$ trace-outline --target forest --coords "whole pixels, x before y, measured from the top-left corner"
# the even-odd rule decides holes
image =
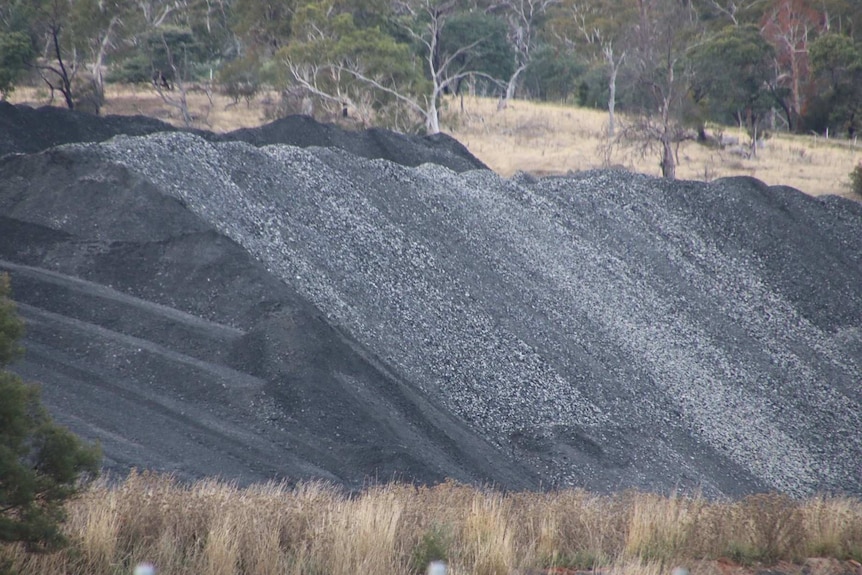
[[[105,83],[149,83],[182,110],[186,91],[193,86],[216,87],[240,103],[266,89],[279,91],[279,113],[350,115],[368,124],[432,134],[440,131],[440,106],[445,97],[467,93],[497,97],[502,109],[512,98],[560,102],[608,110],[608,137],[647,142],[663,150],[661,168],[666,177],[674,177],[673,148],[686,139],[705,140],[707,122],[745,127],[753,154],[759,139],[772,132],[816,133],[855,139],[862,122],[862,3],[857,0],[0,0],[0,97],[23,83],[42,85],[67,106],[97,113],[104,101]],[[624,125],[615,119],[620,111],[629,119]]]

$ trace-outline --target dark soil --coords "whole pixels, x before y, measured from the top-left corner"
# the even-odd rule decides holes
[[[27,356],[14,370],[43,384],[44,399],[59,421],[103,445],[108,467],[120,472],[134,466],[174,472],[185,478],[217,475],[246,482],[270,478],[324,478],[356,487],[369,478],[436,482],[447,477],[520,489],[571,485],[598,489],[700,489],[711,495],[761,491],[862,493],[862,205],[838,198],[814,198],[746,178],[708,183],[662,181],[617,171],[583,173],[563,178],[504,180],[486,170],[464,171],[471,157],[452,139],[416,140],[380,131],[346,135],[299,117],[222,138],[175,131],[60,147],[0,159],[0,269],[11,273],[14,293],[27,324]],[[51,111],[10,111],[0,105],[0,118],[20,113],[35,134],[60,125]],[[425,162],[438,153],[451,160],[449,169]],[[278,144],[289,133],[308,149]]]

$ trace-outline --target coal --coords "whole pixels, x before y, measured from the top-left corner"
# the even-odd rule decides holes
[[[369,159],[384,159],[410,166],[417,166],[424,163],[437,163],[459,172],[487,167],[472,155],[464,146],[448,135],[417,136],[400,134],[377,128],[360,131],[349,131],[330,124],[321,123],[308,116],[294,115],[279,119],[260,127],[241,129],[225,134],[220,134],[198,129],[180,129],[159,120],[143,116],[97,116],[84,112],[49,106],[36,109],[0,101],[0,156],[13,153],[34,153],[62,144],[80,142],[101,142],[118,135],[140,136],[154,133],[182,131],[194,134],[210,141],[242,141],[258,146],[277,144],[286,144],[302,147],[316,146],[338,148]]]
[[[293,115],[272,122],[261,127],[236,130],[217,138],[221,141],[243,141],[256,146],[287,144],[299,147],[322,147],[337,148],[368,159],[384,159],[400,164],[414,167],[427,162],[442,165],[457,172],[488,168],[454,138],[442,133],[423,137],[411,136],[377,128],[358,131],[346,131],[330,124],[322,124],[307,116]]]
[[[620,171],[591,171],[565,177],[504,179],[485,169],[458,172],[430,162],[412,167],[331,147],[217,141],[177,131],[61,147],[0,159],[0,269],[9,271],[28,327],[26,358],[13,369],[43,383],[46,401],[57,418],[87,437],[101,439],[110,468],[149,467],[191,477],[217,475],[242,481],[318,477],[354,486],[372,478],[435,482],[447,477],[514,488],[578,486],[602,491],[698,489],[710,495],[738,495],[772,489],[799,496],[818,492],[862,494],[862,264],[862,205],[840,197],[813,197],[745,177],[708,183],[666,181]]]

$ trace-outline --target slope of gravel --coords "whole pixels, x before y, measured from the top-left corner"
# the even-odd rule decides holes
[[[309,301],[269,272],[245,250],[142,176],[97,154],[61,148],[30,156],[9,156],[0,160],[0,270],[11,273],[15,298],[27,323],[26,358],[13,368],[23,376],[42,383],[45,402],[60,421],[88,438],[101,440],[108,469],[122,472],[133,466],[168,471],[185,478],[217,475],[246,482],[277,478],[320,478],[358,487],[370,478],[440,481],[447,477],[474,482],[497,482],[522,488],[539,486],[537,473],[504,457],[468,427],[383,364],[347,334],[330,324]]]
[[[206,369],[233,391],[232,369],[243,383],[222,400],[207,395],[207,376],[187,376],[195,405],[234,417],[238,430],[218,431],[238,441],[275,441],[296,460],[280,466],[281,473],[326,473],[348,481],[372,469],[433,481],[443,476],[489,480],[505,486],[576,485],[597,489],[702,487],[707,493],[737,494],[770,488],[796,494],[824,491],[862,492],[862,295],[862,207],[838,198],[815,198],[748,179],[671,183],[622,172],[590,172],[564,178],[504,180],[485,170],[457,173],[435,164],[411,168],[330,148],[213,143],[183,132],[137,137],[119,137],[102,144],[66,146],[37,156],[6,158],[0,167],[0,233],[17,239],[0,251],[8,266],[27,265],[82,279],[217,324],[196,340],[188,316],[175,328],[144,303],[128,305],[143,317],[134,327],[117,325],[116,313],[90,314],[75,320],[147,341],[157,340],[161,357],[121,372],[140,386],[173,395],[177,374]],[[52,312],[28,289],[21,299],[46,326],[39,310]],[[51,372],[38,359],[22,364],[52,386]],[[41,333],[37,343],[59,351],[64,345]],[[78,351],[84,364],[97,350]],[[306,443],[287,448],[294,434]],[[112,374],[126,364],[108,362]]]
[[[412,167],[425,163],[438,163],[458,172],[486,167],[461,144],[445,134],[424,137],[400,134],[381,129],[348,131],[330,124],[322,124],[307,116],[290,116],[259,127],[237,130],[223,135],[201,130],[182,130],[156,119],[142,116],[101,116],[55,107],[47,106],[36,109],[0,101],[0,156],[12,153],[33,153],[61,144],[80,142],[101,142],[118,135],[140,136],[160,132],[186,131],[210,141],[243,141],[258,146],[274,144],[287,144],[300,147],[319,146],[338,148],[369,159],[385,159]]]

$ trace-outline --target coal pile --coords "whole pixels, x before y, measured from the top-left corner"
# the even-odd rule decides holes
[[[171,125],[156,119],[143,116],[95,116],[91,114],[50,106],[46,106],[36,109],[21,105],[14,105],[0,100],[0,156],[13,153],[34,153],[58,145],[76,142],[96,142],[106,140],[118,134],[141,135],[176,130]]]
[[[442,165],[457,172],[488,168],[476,158],[458,141],[444,134],[421,137],[400,134],[387,130],[375,128],[359,131],[345,131],[333,125],[319,123],[307,116],[292,115],[257,128],[237,130],[218,137],[218,141],[242,141],[257,146],[284,144],[300,147],[325,147],[341,149],[358,156],[370,159],[385,159],[402,165],[414,167],[427,162]]]
[[[487,168],[461,144],[444,133],[425,137],[399,134],[379,129],[348,131],[330,124],[322,124],[307,116],[296,115],[283,118],[257,128],[237,130],[226,134],[219,134],[197,129],[180,129],[159,120],[143,116],[101,116],[55,107],[47,106],[36,109],[0,101],[0,156],[13,153],[33,153],[63,144],[79,142],[101,142],[118,135],[138,136],[161,132],[183,131],[197,135],[209,141],[243,141],[258,146],[277,144],[286,144],[301,147],[316,146],[338,148],[369,159],[386,159],[403,165],[416,166],[425,163],[437,163],[458,172]]]
[[[330,148],[209,141],[193,134],[174,132],[57,147],[39,154],[5,157],[0,165],[0,268],[9,271],[28,326],[27,357],[15,369],[44,383],[46,399],[58,418],[86,436],[100,438],[112,467],[148,466],[193,477],[211,473],[241,479],[322,477],[355,486],[368,477],[431,481],[449,477],[515,488],[581,486],[598,490],[699,488],[712,495],[772,490],[801,494],[828,491],[862,493],[862,205],[835,197],[815,198],[746,178],[709,183],[668,182],[618,171],[589,172],[557,178],[505,180],[484,169],[458,173],[434,163],[411,167]]]

